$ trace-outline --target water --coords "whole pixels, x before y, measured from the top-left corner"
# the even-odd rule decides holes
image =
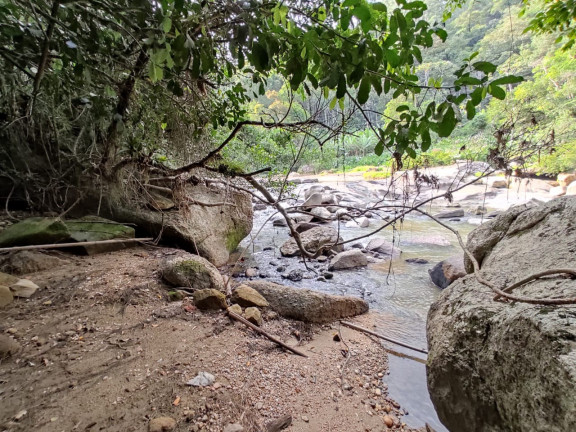
[[[308,272],[298,259],[280,257],[279,248],[289,237],[287,228],[272,226],[271,221],[265,225],[253,242],[248,238],[241,244],[245,249],[243,267],[257,266],[271,281],[304,287],[331,294],[348,295],[365,298],[373,312],[378,312],[374,331],[419,348],[426,349],[426,316],[431,303],[436,299],[441,290],[433,285],[427,271],[440,261],[460,252],[457,240],[453,234],[424,216],[409,216],[393,229],[389,227],[377,234],[396,244],[403,252],[400,258],[380,264],[370,264],[368,268],[348,271],[336,271],[332,280],[323,283],[314,279],[322,273],[322,267],[316,263]],[[429,397],[426,382],[425,355],[385,342],[385,347],[396,353],[389,355],[390,374],[386,379],[390,395],[409,413],[402,418],[410,427],[421,427],[427,422],[438,432],[447,430],[439,421]],[[341,236],[346,240],[366,234],[384,223],[372,219],[373,225],[368,228],[345,228],[341,225]],[[310,278],[297,282],[288,281],[280,276],[294,269],[301,269]],[[272,211],[256,212],[253,236],[258,232]],[[453,225],[465,236],[475,227],[466,223],[454,222]],[[405,263],[407,258],[421,258],[427,260],[428,264]],[[277,271],[278,266],[287,267],[282,273]],[[364,245],[369,239],[362,239]]]

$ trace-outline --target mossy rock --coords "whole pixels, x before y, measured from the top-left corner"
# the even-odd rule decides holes
[[[62,242],[70,238],[70,233],[66,225],[58,218],[49,218],[36,217],[29,218],[10,226],[0,233],[0,247],[35,245],[49,244]]]
[[[197,308],[201,310],[212,310],[227,309],[226,296],[218,290],[212,289],[204,289],[193,292],[194,303]]]
[[[164,263],[163,272],[163,278],[168,282],[177,287],[186,287],[194,290],[209,289],[224,290],[224,285],[222,277],[216,268],[207,260],[197,255],[189,254],[183,254],[169,259]]]
[[[66,221],[66,225],[70,233],[71,240],[79,243],[86,242],[120,239],[126,238],[127,239],[136,237],[134,228],[123,225],[106,219],[93,216],[89,216],[81,219]],[[112,244],[86,245],[80,245],[89,255],[123,249],[127,245],[123,243],[116,243]]]

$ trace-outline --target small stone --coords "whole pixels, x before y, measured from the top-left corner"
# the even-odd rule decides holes
[[[258,402],[256,405],[256,409],[259,410],[263,409],[263,404],[262,402]]]
[[[252,277],[256,277],[258,274],[258,270],[254,268],[248,268],[245,272],[245,276],[250,278]]]
[[[250,307],[254,306],[261,307],[268,307],[269,305],[265,298],[259,293],[254,289],[246,285],[241,285],[232,293],[231,300],[236,303],[243,307]]]
[[[186,385],[198,387],[204,387],[212,385],[215,381],[215,376],[207,372],[199,372],[197,376],[191,380],[186,383]]]
[[[234,304],[226,309],[230,312],[232,312],[238,315],[242,315],[243,311],[241,306],[237,304]]]
[[[27,279],[21,279],[14,284],[10,284],[10,289],[15,297],[28,298],[32,296],[38,289],[38,285]]]
[[[319,255],[321,256],[317,257],[317,261],[323,263],[321,262],[325,262],[328,261],[328,257],[324,255]]]
[[[17,353],[21,348],[20,344],[18,342],[6,335],[0,335],[0,359],[6,358],[11,356]]]
[[[235,424],[229,424],[224,427],[223,432],[243,432],[244,430],[243,426],[237,423],[233,423]]]
[[[15,415],[13,419],[16,421],[20,421],[23,417],[27,415],[27,410],[21,410]]]
[[[394,425],[394,420],[392,416],[386,415],[383,418],[383,420],[385,424],[388,428],[392,428]]]
[[[176,422],[173,418],[167,417],[160,417],[151,420],[149,424],[149,432],[168,432],[173,431],[176,427]]]
[[[277,272],[281,272],[280,273],[285,271],[286,269],[286,267],[284,266],[278,266],[276,269]]]
[[[374,394],[377,396],[381,396],[382,394],[382,393],[381,389],[377,388],[375,389],[374,390]]]
[[[248,307],[247,309],[246,307],[244,314],[244,318],[250,322],[258,326],[261,326],[263,322],[261,313],[259,309],[255,307]]]
[[[0,307],[4,307],[13,302],[14,298],[12,291],[6,286],[0,286]]]
[[[328,280],[333,278],[333,273],[328,272],[324,272],[323,275],[324,278]]]
[[[307,423],[309,422],[309,418],[307,416],[303,415],[301,417],[303,421]]]
[[[302,270],[298,269],[297,269],[290,271],[287,275],[283,275],[283,277],[295,282],[300,281],[303,279],[303,274]]]
[[[194,292],[193,295],[194,303],[197,308],[202,310],[227,309],[226,296],[221,292],[215,289],[203,289]]]

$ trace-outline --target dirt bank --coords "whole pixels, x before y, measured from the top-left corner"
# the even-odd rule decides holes
[[[166,416],[176,419],[176,431],[222,431],[228,423],[241,423],[246,431],[264,431],[266,422],[290,413],[294,422],[286,431],[388,431],[384,421],[395,421],[394,430],[410,430],[401,424],[401,409],[389,398],[380,378],[387,373],[387,356],[380,344],[364,335],[337,325],[315,326],[269,317],[263,327],[307,353],[308,359],[288,353],[238,323],[233,323],[221,313],[208,314],[197,311],[188,301],[169,302],[167,288],[160,280],[159,267],[162,259],[173,253],[172,249],[144,247],[89,257],[57,254],[67,262],[59,267],[26,276],[42,287],[30,300],[19,300],[0,310],[0,331],[21,344],[22,351],[0,363],[0,426],[6,431],[147,431],[150,419]],[[215,375],[215,384],[200,388],[185,385],[202,370]],[[371,315],[355,320],[363,326],[371,327]],[[333,338],[340,330],[342,341]]]

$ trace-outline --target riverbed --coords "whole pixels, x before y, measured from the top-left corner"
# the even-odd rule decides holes
[[[306,265],[299,259],[282,257],[278,248],[290,238],[287,227],[273,226],[272,220],[276,210],[269,208],[255,213],[253,233],[241,243],[240,250],[244,250],[242,267],[256,267],[260,277],[276,282],[315,290],[331,294],[361,297],[369,303],[371,311],[376,313],[374,331],[418,348],[426,349],[426,317],[430,306],[442,291],[431,282],[428,272],[434,265],[449,257],[462,252],[454,234],[425,216],[412,214],[379,232],[373,237],[383,237],[402,250],[399,258],[369,264],[367,268],[331,272],[331,279],[325,279],[326,265],[313,261]],[[385,346],[389,349],[390,375],[384,378],[392,398],[399,402],[408,415],[402,418],[409,426],[420,427],[427,423],[439,432],[447,430],[439,421],[429,397],[426,382],[425,355],[385,342]],[[447,221],[449,225],[458,230],[465,241],[468,233],[485,220],[483,215],[472,219],[469,214],[471,207],[477,204],[486,206],[488,214],[534,198],[543,198],[543,193],[532,184],[523,188],[488,191],[486,187],[479,184],[463,190],[457,195],[466,207],[468,216]],[[340,223],[339,230],[343,239],[347,240],[368,234],[384,224],[384,213],[374,214],[369,227],[346,227],[345,223]],[[378,186],[377,182],[368,183],[353,177],[348,179],[320,179],[334,189],[359,192]],[[445,200],[441,200],[426,208],[431,214],[446,209],[446,205],[453,205]],[[284,277],[293,270],[300,270],[305,278],[299,281],[288,280]],[[301,198],[302,191],[311,185],[301,185],[294,191]],[[411,258],[419,258],[427,263],[413,263],[405,261]],[[475,204],[476,198],[467,199],[475,194],[482,196]],[[365,245],[369,240],[365,238],[359,241]]]

